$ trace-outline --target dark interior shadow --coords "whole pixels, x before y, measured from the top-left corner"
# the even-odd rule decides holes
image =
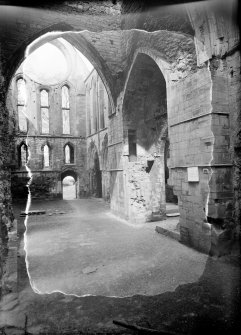
[[[154,296],[137,295],[125,298],[117,298],[98,296],[77,297],[72,295],[65,295],[60,293],[44,294],[37,294],[33,292],[30,286],[25,261],[25,254],[23,250],[23,235],[25,231],[24,218],[20,217],[18,221],[18,233],[20,244],[18,263],[18,289],[20,309],[23,316],[28,315],[28,326],[31,334],[31,327],[45,326],[46,334],[71,334],[77,331],[81,334],[143,334],[113,325],[113,320],[117,320],[141,327],[154,329],[165,332],[172,331],[178,334],[200,334],[207,333],[230,334],[238,334],[240,330],[240,270],[238,258],[228,256],[220,258],[208,257],[203,273],[197,282],[180,285],[172,292],[167,292]]]

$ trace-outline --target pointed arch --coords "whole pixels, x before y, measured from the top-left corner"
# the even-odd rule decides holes
[[[108,167],[108,134],[106,133],[103,140],[102,145],[102,156],[101,154],[102,160],[102,170],[105,170],[106,171]]]
[[[75,158],[74,145],[71,143],[69,142],[64,145],[64,164],[74,164],[75,160]]]
[[[72,26],[64,23],[65,22],[60,22],[60,23],[52,25],[43,29],[34,34],[25,41],[15,52],[12,57],[9,61],[4,68],[5,72],[4,74],[6,78],[6,88],[8,89],[10,83],[13,76],[17,69],[24,60],[26,56],[25,52],[28,50],[28,54],[30,54],[45,43],[50,42],[57,38],[61,37],[65,39],[84,55],[92,64],[95,68],[100,76],[108,93],[110,104],[113,111],[116,102],[117,96],[117,92],[114,78],[109,68],[104,60],[97,50],[83,35],[81,31],[75,34],[71,33],[74,30]],[[47,34],[51,32],[55,34]]]
[[[29,149],[25,141],[23,141],[19,144],[18,149],[18,162],[19,168],[24,168],[27,164],[29,157]]]
[[[25,113],[26,109],[27,97],[26,82],[22,76],[20,76],[16,78],[17,94],[17,105],[18,123],[18,127],[20,132],[27,133],[28,129],[28,125],[27,118]]]
[[[48,33],[59,31],[57,32],[73,31],[73,27],[71,25],[67,24],[64,22],[59,22],[59,23],[51,25],[43,29],[41,29],[37,32],[32,35],[25,40],[20,47],[16,49],[8,63],[7,66],[3,67],[4,74],[6,79],[6,88],[8,89],[11,79],[14,75],[17,69],[24,60],[26,55],[25,54],[27,47],[34,41],[38,39],[39,39],[35,44],[31,51],[33,51],[32,52],[43,44],[53,39],[52,35],[47,36],[44,42],[40,39],[38,38]]]
[[[41,148],[42,152],[42,156],[43,168],[50,168],[52,164],[51,157],[52,147],[48,142],[47,140],[42,146]]]
[[[63,134],[69,134],[71,133],[70,124],[70,89],[68,85],[66,84],[64,84],[61,88],[61,99],[62,117],[62,130]]]

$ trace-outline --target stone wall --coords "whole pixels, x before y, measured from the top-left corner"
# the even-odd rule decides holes
[[[16,147],[17,149],[22,142],[27,142],[29,153],[30,151],[30,159],[27,166],[30,168],[32,175],[32,179],[30,187],[31,194],[33,198],[39,198],[58,197],[62,198],[62,175],[68,171],[76,173],[78,177],[77,183],[79,188],[79,192],[78,196],[83,197],[84,193],[86,174],[85,170],[86,166],[86,143],[85,139],[82,139],[70,137],[58,137],[53,136],[49,137],[41,136],[29,136],[27,137],[18,137],[16,141]],[[12,172],[12,181],[13,196],[15,199],[21,197],[21,190],[24,191],[26,185],[26,181],[28,181],[28,173],[24,167],[20,169],[17,165]],[[64,160],[64,147],[67,143],[71,143],[74,148],[74,155],[75,159],[73,164],[66,164]],[[49,145],[50,151],[50,167],[48,168],[43,166],[43,147],[46,143]],[[16,149],[16,155],[18,155],[18,151]]]
[[[109,171],[105,170],[104,184],[110,183],[111,210],[127,218],[130,198],[128,186],[127,163],[124,122],[122,111],[126,88],[131,69],[139,52],[148,55],[156,62],[164,77],[167,87],[167,101],[168,131],[170,143],[169,183],[173,185],[179,201],[181,234],[182,241],[200,250],[220,255],[229,252],[234,240],[239,233],[240,221],[240,140],[240,70],[239,33],[236,22],[233,20],[235,8],[232,1],[223,2],[218,9],[211,2],[183,5],[178,9],[168,8],[160,12],[147,7],[147,1],[115,2],[110,1],[89,3],[78,1],[54,6],[50,4],[40,8],[1,8],[0,18],[1,30],[0,76],[1,112],[0,118],[1,138],[1,166],[0,173],[1,219],[2,265],[7,252],[7,229],[12,219],[10,183],[10,168],[14,161],[14,155],[8,156],[15,144],[13,138],[16,125],[14,114],[10,115],[5,107],[6,91],[14,74],[22,61],[26,47],[37,38],[50,31],[91,31],[66,37],[72,43],[93,62],[108,92],[112,111],[108,117],[108,151]],[[87,139],[89,146],[92,139],[100,153],[107,131],[102,131]],[[188,181],[188,167],[198,167],[199,182]],[[131,28],[140,29],[135,31],[127,31]],[[84,140],[80,140],[80,146],[84,145]]]
[[[14,145],[12,149],[11,159],[12,169],[12,194],[15,199],[26,198],[27,192],[26,183],[29,179],[28,173],[24,167],[21,167],[20,148],[22,143],[26,144],[28,148],[29,160],[27,164],[32,173],[32,177],[30,189],[32,198],[37,198],[62,197],[62,175],[68,171],[77,175],[78,196],[84,196],[86,174],[85,170],[86,164],[85,115],[85,90],[82,75],[80,70],[80,75],[71,69],[68,79],[54,85],[37,83],[30,78],[31,74],[23,71],[24,67],[22,64],[13,78],[8,94],[7,104],[11,117],[11,130],[14,137]],[[19,78],[24,78],[26,85],[27,97],[26,114],[28,121],[28,132],[25,134],[19,130],[17,108],[17,90],[16,83]],[[70,109],[70,135],[63,134],[63,122],[61,104],[61,89],[63,85],[68,85],[69,89]],[[42,124],[40,108],[40,91],[43,89],[47,90],[49,97],[49,134],[42,134]],[[74,151],[74,161],[70,164],[65,162],[64,148],[66,144],[72,144]],[[49,168],[44,166],[44,145],[48,145],[49,150],[50,164]],[[78,67],[75,67],[75,71],[79,71]]]
[[[97,197],[101,197],[108,201],[110,200],[109,152],[108,147],[109,125],[109,115],[111,111],[110,101],[104,85],[100,77],[94,68],[85,81],[86,89],[86,131],[87,137],[86,141],[87,161],[87,172],[88,176],[85,182],[88,195]]]
[[[149,32],[155,31],[162,30],[174,31],[192,35],[194,34],[193,29],[190,23],[187,13],[186,8],[186,4],[182,3],[174,5],[168,5],[168,2],[164,3],[158,2],[154,0],[143,0],[139,1],[135,0],[127,1],[129,0],[124,0],[122,6],[122,19],[121,23],[122,29],[141,29],[145,30]]]
[[[240,163],[240,152],[238,148],[240,139],[239,137],[240,121],[239,117],[240,105],[240,56],[239,45],[240,37],[237,22],[237,2],[231,1],[228,3],[217,3],[210,6],[188,5],[189,16],[195,31],[196,40],[197,62],[200,67],[209,61],[213,88],[211,94],[212,108],[213,112],[212,119],[212,130],[214,137],[214,149],[212,165],[212,177],[210,181],[209,220],[212,224],[212,249],[211,253],[219,254],[223,254],[231,252],[239,252],[238,248],[234,247],[235,241],[240,234]]]
[[[1,58],[1,48],[0,51],[0,297],[7,291],[7,287],[4,284],[4,277],[6,273],[6,261],[9,253],[8,242],[8,231],[12,228],[13,218],[11,190],[10,187],[11,183],[10,164],[9,153],[11,150],[11,145],[12,139],[9,133],[9,115],[5,105],[6,97],[6,89],[4,79],[2,75]]]
[[[118,44],[116,44],[115,32],[110,34],[99,43],[95,43],[98,39],[98,33],[96,40],[90,32],[115,31],[120,29],[120,1],[115,4],[110,1],[101,2],[95,1],[87,3],[79,1],[75,3],[66,1],[55,6],[50,4],[41,8],[34,8],[34,4],[30,7],[8,7],[2,6],[0,15],[1,35],[1,43],[4,47],[2,51],[2,58],[4,75],[6,79],[6,85],[10,82],[11,78],[24,58],[24,53],[27,46],[34,40],[48,32],[52,31],[56,32],[67,31],[89,31],[86,35],[88,40],[94,40],[93,45],[95,45],[94,50],[108,56],[110,51],[109,62],[114,64],[113,53],[113,48],[115,56],[118,54]],[[109,48],[106,48],[105,42],[109,44]],[[15,34],[16,30],[19,33]],[[89,54],[92,51],[88,50]]]
[[[165,144],[162,138],[163,133],[166,129],[167,117],[166,90],[166,82],[160,70],[155,62],[147,55],[141,54],[137,56],[134,66],[132,68],[126,88],[123,106],[124,138],[125,170],[128,177],[127,186],[129,190],[129,201],[128,205],[129,211],[129,219],[137,221],[151,221],[153,214],[161,216],[165,214],[165,191],[164,150]]]

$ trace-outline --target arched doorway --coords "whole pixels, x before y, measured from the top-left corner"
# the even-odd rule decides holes
[[[101,159],[102,161],[102,197],[107,201],[111,200],[110,199],[109,179],[108,164],[108,135],[106,134],[102,143]]]
[[[168,154],[169,150],[168,145],[167,96],[166,81],[157,63],[148,55],[143,53],[139,53],[136,58],[131,70],[126,87],[123,105],[124,140],[127,145],[127,152],[125,165],[127,178],[126,177],[127,194],[128,194],[126,207],[128,211],[128,217],[134,222],[162,220],[166,218],[166,206],[167,190],[177,200],[173,193],[172,188],[168,182],[169,173]]]
[[[88,154],[89,182],[89,187],[90,195],[94,197],[101,198],[102,196],[102,172],[100,169],[100,164],[98,152],[96,146],[94,142],[91,142],[90,146],[88,150]]]
[[[68,170],[61,174],[62,195],[64,201],[65,200],[73,200],[77,198],[77,175],[74,171]]]
[[[94,157],[94,164],[92,170],[91,168],[90,177],[90,186],[92,196],[99,198],[103,197],[102,196],[102,175],[100,169],[99,159],[98,154],[99,153],[95,152]]]

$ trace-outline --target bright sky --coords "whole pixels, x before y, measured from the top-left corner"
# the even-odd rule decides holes
[[[90,73],[92,71],[93,67],[93,66],[83,54],[76,49],[77,52],[80,57],[86,66]],[[59,42],[60,41],[68,48],[72,47],[70,43],[63,38],[58,38]]]
[[[55,84],[65,79],[67,72],[68,67],[64,56],[62,52],[56,47],[49,43],[47,43],[37,49],[25,60],[24,65],[23,72],[27,71],[26,72],[30,77],[38,82],[40,78],[42,83],[51,84]]]
[[[28,56],[24,62],[23,67],[23,71],[35,81],[42,84],[46,84],[53,85],[65,80],[68,73],[68,65],[64,55],[59,48],[54,45],[50,43],[45,43]],[[80,63],[82,63],[82,67],[83,75],[86,76],[93,68],[92,64],[88,60],[85,56],[76,49],[68,42],[62,38],[57,39],[68,49],[70,53],[76,51],[80,59]]]

